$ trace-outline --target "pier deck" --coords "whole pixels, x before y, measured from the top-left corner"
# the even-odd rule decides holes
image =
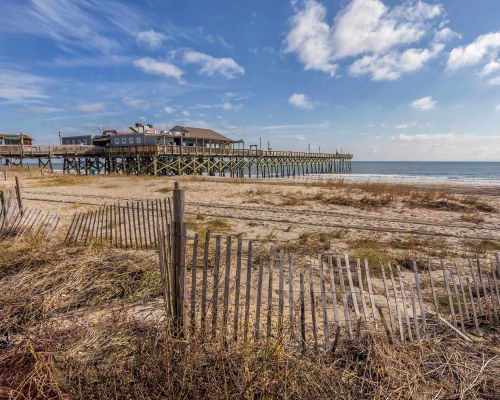
[[[155,175],[193,175],[205,173],[209,175],[229,175],[233,177],[241,177],[254,175],[265,177],[280,177],[302,175],[313,173],[351,173],[352,154],[340,154],[258,150],[176,146],[167,145],[105,148],[97,146],[73,145],[42,145],[38,146],[0,145],[0,158],[7,159],[14,164],[23,164],[25,160],[36,159],[41,168],[53,169],[52,163],[53,159],[63,159],[63,171],[80,174],[103,173],[144,174]]]

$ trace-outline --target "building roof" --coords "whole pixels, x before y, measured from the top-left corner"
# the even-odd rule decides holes
[[[21,134],[0,134],[0,138],[9,139],[19,139],[21,138]],[[24,134],[22,134],[22,137],[26,139],[33,139],[30,135]]]
[[[201,139],[218,141],[229,142],[233,142],[233,140],[226,137],[210,129],[181,126],[177,125],[169,131],[172,132],[182,132],[183,136],[186,138]]]

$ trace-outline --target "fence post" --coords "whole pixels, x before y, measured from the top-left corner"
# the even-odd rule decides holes
[[[185,210],[185,200],[184,191],[180,187],[178,182],[174,182],[173,198],[174,214],[173,226],[174,230],[173,251],[174,261],[173,265],[174,269],[174,294],[175,298],[174,331],[175,335],[181,336],[183,331],[184,314],[185,272],[185,246],[186,244],[183,230]]]
[[[19,178],[18,176],[15,177],[16,189],[16,193],[18,205],[21,215],[22,216],[24,215],[24,211],[22,201],[22,196],[20,183]]]
[[[0,220],[1,218],[6,219],[7,217],[7,194],[6,190],[0,190],[0,211],[1,211],[3,215],[0,215]]]

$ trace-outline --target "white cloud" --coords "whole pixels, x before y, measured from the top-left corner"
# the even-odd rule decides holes
[[[447,27],[446,27],[441,29],[435,34],[434,39],[437,42],[446,42],[455,39],[461,39],[462,37],[459,33],[455,32],[449,28]]]
[[[400,134],[396,136],[392,136],[390,140],[396,141],[411,142],[418,141],[416,142],[431,141],[440,141],[452,139],[456,136],[455,133],[447,133],[443,134],[416,134],[414,135]]]
[[[424,97],[416,100],[411,103],[410,106],[415,109],[421,111],[427,111],[435,109],[436,101],[430,96],[426,97]]]
[[[349,68],[349,72],[353,75],[358,75],[369,74],[373,80],[395,80],[400,78],[402,74],[412,72],[420,69],[432,58],[439,54],[443,48],[443,45],[439,44],[433,46],[432,50],[426,49],[417,49],[411,48],[401,53],[393,52],[383,55],[376,54],[366,55],[352,64]]]
[[[222,109],[225,111],[238,111],[242,108],[242,104],[235,104],[228,102],[224,102],[222,105]]]
[[[147,73],[162,75],[166,77],[171,77],[177,79],[177,81],[181,82],[181,78],[183,74],[182,70],[176,66],[172,64],[167,62],[157,61],[149,57],[145,57],[135,61],[134,65],[142,70]]]
[[[10,2],[10,4],[2,4],[3,8],[0,17],[0,31],[8,31],[18,33],[26,33],[50,38],[66,50],[75,47],[99,51],[103,53],[111,53],[121,48],[123,40],[118,41],[113,37],[121,37],[131,33],[130,22],[136,17],[132,9],[117,2],[105,0],[99,1],[45,0],[28,0],[21,2]]]
[[[101,102],[97,102],[99,103],[81,103],[75,108],[79,111],[89,113],[94,113],[105,110],[105,105]]]
[[[500,112],[500,103],[496,105],[495,110]]]
[[[138,43],[143,44],[152,49],[157,49],[161,47],[162,43],[168,39],[168,38],[165,34],[151,30],[143,31],[138,33],[136,38]]]
[[[174,108],[170,106],[165,106],[164,109],[165,112],[168,113],[173,113],[175,112],[175,108]]]
[[[295,9],[295,14],[291,19],[292,27],[285,40],[285,52],[296,54],[306,70],[319,70],[334,76],[339,66],[337,61],[349,57],[366,56],[354,62],[351,69],[354,74],[370,73],[374,79],[397,79],[402,73],[413,71],[422,67],[428,60],[442,50],[442,45],[429,49],[401,49],[402,46],[407,46],[419,41],[426,35],[432,20],[442,14],[441,6],[428,4],[422,1],[406,1],[402,4],[390,9],[379,0],[353,0],[337,14],[331,26],[326,21],[326,7],[314,0],[305,1],[304,9]],[[405,62],[405,66],[401,68],[396,65],[400,61]],[[383,66],[370,66],[372,62]],[[377,72],[380,68],[389,70]]]
[[[8,69],[0,69],[0,98],[15,102],[31,102],[50,97],[43,93],[43,86],[49,83],[48,79],[35,75]]]
[[[191,114],[187,111],[182,111],[182,115],[186,117],[190,115]]]
[[[488,83],[492,85],[500,85],[500,76],[489,80]]]
[[[220,75],[228,79],[234,78],[238,75],[243,75],[245,72],[244,68],[237,63],[233,58],[216,58],[207,54],[189,50],[184,53],[183,61],[186,63],[190,63],[201,64],[201,68],[200,73],[209,76]]]
[[[136,108],[140,108],[145,109],[149,108],[149,104],[150,105],[148,101],[140,99],[134,99],[130,97],[126,97],[123,99],[123,103],[129,106]]]
[[[395,126],[396,129],[407,129],[413,127],[415,127],[417,124],[417,122],[410,122],[408,123],[402,123]]]
[[[447,63],[447,69],[453,71],[468,66],[476,65],[486,60],[491,60],[491,58],[497,58],[497,53],[500,48],[500,32],[490,33],[478,37],[475,41],[464,47],[464,46],[454,48],[450,53]]]
[[[307,109],[312,109],[313,105],[307,97],[307,96],[301,93],[295,93],[288,99],[288,103],[298,108]]]
[[[500,70],[500,62],[498,62],[494,60],[492,60],[486,64],[478,74],[478,75],[483,76],[487,76],[499,70]]]

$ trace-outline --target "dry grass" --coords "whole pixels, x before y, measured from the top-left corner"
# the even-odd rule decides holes
[[[88,176],[83,175],[79,175],[62,174],[54,176],[49,178],[40,180],[40,186],[44,187],[65,186],[82,185],[90,183],[96,178]]]
[[[311,398],[324,399],[395,398],[402,399],[425,398],[494,398],[500,392],[500,382],[497,378],[500,365],[498,355],[488,346],[469,345],[459,340],[425,338],[418,342],[389,344],[385,335],[365,330],[359,341],[351,341],[342,336],[335,354],[315,354],[312,349],[302,356],[273,338],[257,342],[236,343],[199,337],[172,339],[161,321],[142,314],[132,313],[130,308],[160,297],[159,274],[154,255],[146,252],[118,251],[105,246],[73,247],[68,249],[54,244],[48,248],[44,244],[23,239],[3,241],[0,256],[0,317],[2,332],[9,331],[13,339],[10,343],[0,340],[0,398],[74,399],[257,398]],[[316,240],[326,242],[340,234],[334,232]],[[313,239],[306,234],[302,238],[307,242]]]

